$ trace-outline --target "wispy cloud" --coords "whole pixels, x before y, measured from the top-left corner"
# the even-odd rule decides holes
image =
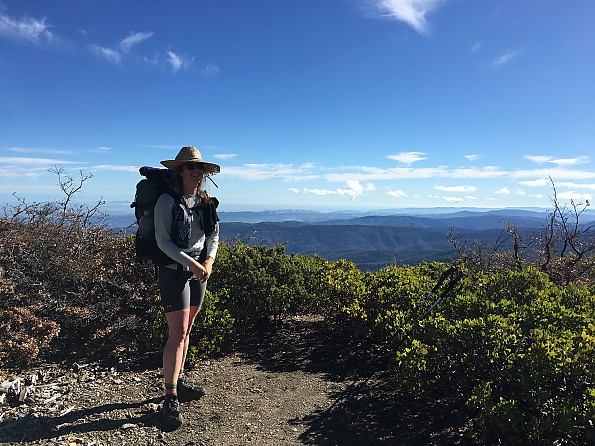
[[[376,6],[381,12],[384,15],[406,23],[415,29],[419,34],[428,34],[428,24],[426,19],[426,15],[436,9],[444,0],[376,0]]]
[[[103,154],[111,152],[111,148],[110,147],[100,146],[92,149],[88,149],[87,152],[96,153],[103,153]]]
[[[30,165],[34,164],[39,166],[40,165],[49,166],[53,165],[72,164],[81,164],[80,162],[74,161],[68,161],[55,159],[41,158],[15,157],[0,157],[0,163],[5,163],[10,165],[14,165],[18,166],[23,165]]]
[[[481,156],[476,154],[471,154],[467,155],[464,155],[464,157],[470,161],[474,161],[478,160]]]
[[[93,53],[99,57],[104,59],[112,63],[117,64],[122,60],[122,54],[116,49],[103,47],[98,45],[90,45],[90,49]]]
[[[166,60],[172,68],[174,72],[178,71],[189,66],[193,62],[194,58],[193,57],[189,58],[185,56],[178,54],[170,50],[166,52],[167,56]]]
[[[579,189],[584,189],[595,190],[595,184],[589,184],[570,182],[561,182],[556,184],[556,186],[572,188]]]
[[[115,165],[96,165],[91,167],[92,169],[97,170],[119,171],[130,172],[138,173],[139,167],[135,166]]]
[[[302,188],[304,189],[293,188],[287,189],[291,192],[299,194],[311,194],[319,196],[338,195],[350,197],[353,200],[362,195],[367,191],[372,191],[375,189],[374,185],[370,183],[364,185],[357,181],[351,180],[346,182],[346,188],[338,188],[333,190],[325,189],[316,189]]]
[[[30,18],[16,19],[4,14],[0,8],[0,36],[4,36],[16,40],[26,41],[38,44],[45,42],[50,42],[54,40],[55,36],[50,30],[51,26],[46,23],[46,19]]]
[[[121,50],[125,53],[129,51],[133,47],[140,44],[146,40],[153,36],[153,32],[133,32],[127,37],[122,40],[119,45]]]
[[[91,45],[90,48],[93,53],[102,58],[112,63],[118,64],[122,61],[124,56],[135,46],[140,44],[151,37],[154,34],[151,32],[132,32],[130,35],[120,41],[117,47],[113,48],[96,45]]]
[[[592,195],[587,193],[588,194],[584,194],[578,193],[574,191],[571,191],[567,192],[562,192],[557,194],[558,198],[566,200],[585,201],[585,200],[592,201]]]
[[[34,171],[27,171],[25,172],[21,170],[16,170],[13,168],[6,168],[0,167],[0,177],[4,179],[9,178],[36,178],[44,174],[40,170]],[[9,189],[4,190],[9,193],[13,193],[13,187],[9,185]],[[0,185],[0,189],[1,188],[6,185]]]
[[[419,152],[402,152],[395,155],[388,155],[387,158],[393,160],[400,162],[408,166],[412,165],[413,163],[427,159],[424,155],[427,153]]]
[[[502,188],[494,192],[494,193],[499,194],[505,194],[507,195],[511,193],[510,189],[507,187],[502,187]]]
[[[581,164],[586,164],[590,162],[589,156],[580,156],[572,158],[555,158],[551,156],[535,155],[525,155],[524,158],[533,162],[540,164],[551,163],[561,167],[564,166],[571,166]]]
[[[290,181],[297,178],[302,179],[307,179],[307,173],[302,169],[291,164],[245,164],[241,166],[230,166],[225,168],[221,173],[221,175],[248,181],[255,181],[266,180],[276,178],[280,178],[286,181]]]
[[[520,184],[525,186],[532,187],[541,187],[546,186],[546,185],[551,182],[547,179],[545,178],[540,178],[540,179],[524,181],[520,182]]]
[[[208,77],[213,77],[217,75],[219,73],[220,69],[218,66],[212,63],[208,63],[204,69],[203,67],[202,74]]]
[[[403,197],[407,196],[407,194],[401,190],[395,190],[393,191],[389,191],[386,193],[390,196],[397,197]]]
[[[554,158],[550,156],[536,155],[525,155],[524,158],[538,164],[542,164],[550,161]]]
[[[72,155],[76,153],[71,150],[54,149],[40,148],[31,148],[15,147],[11,147],[6,150],[13,152],[19,153],[42,154],[63,155]]]
[[[474,186],[436,186],[435,189],[447,192],[463,192],[465,193],[474,192],[478,189]]]
[[[116,47],[107,47],[99,45],[93,45],[89,46],[90,50],[99,57],[115,64],[119,64],[126,60],[134,60],[145,64],[154,66],[166,64],[172,68],[173,73],[189,67],[194,62],[194,58],[186,55],[182,55],[170,50],[166,51],[165,56],[159,54],[149,57],[145,55],[134,54],[133,49],[147,40],[151,38],[154,34],[153,32],[133,32],[120,41]],[[209,74],[214,75],[218,70],[217,66],[211,66]]]
[[[234,158],[237,157],[237,154],[215,154],[214,157],[215,158],[222,160],[229,160]]]
[[[463,198],[457,197],[446,196],[442,197],[445,201],[452,202],[463,202],[464,200]]]
[[[509,63],[516,58],[521,54],[522,54],[522,50],[509,50],[494,60],[491,64],[492,68],[499,68]]]

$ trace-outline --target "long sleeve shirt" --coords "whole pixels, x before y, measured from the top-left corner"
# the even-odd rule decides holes
[[[174,261],[182,265],[185,270],[189,270],[189,265],[193,257],[197,257],[206,244],[207,256],[215,259],[218,248],[219,240],[219,226],[217,222],[214,229],[207,237],[201,227],[202,210],[193,210],[191,214],[191,235],[188,248],[183,249],[177,246],[172,240],[170,235],[173,221],[172,210],[175,204],[175,200],[171,195],[164,193],[159,198],[155,206],[154,214],[155,236],[158,247],[169,257]],[[190,195],[185,197],[191,208],[199,204],[201,199],[200,197]],[[195,252],[194,256],[188,255]]]

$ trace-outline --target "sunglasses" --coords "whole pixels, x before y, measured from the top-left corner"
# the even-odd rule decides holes
[[[189,170],[193,170],[198,169],[204,170],[204,168],[205,164],[200,162],[190,162],[183,165]]]

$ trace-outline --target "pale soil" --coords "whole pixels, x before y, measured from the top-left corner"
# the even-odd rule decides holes
[[[164,428],[158,411],[162,393],[162,385],[159,354],[111,367],[95,364],[66,366],[46,365],[16,374],[0,370],[0,382],[37,376],[26,402],[18,403],[8,398],[0,402],[0,443],[40,445],[214,445],[221,446],[244,445],[356,445],[461,444],[459,433],[466,421],[434,402],[425,404],[400,398],[377,370],[382,369],[384,360],[372,354],[374,349],[355,340],[337,339],[320,318],[300,318],[285,322],[280,329],[251,336],[239,342],[233,352],[220,358],[201,362],[188,372],[189,380],[206,388],[208,394],[199,400],[181,402],[184,424],[174,432]]]

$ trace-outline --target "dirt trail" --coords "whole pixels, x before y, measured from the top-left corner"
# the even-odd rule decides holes
[[[157,409],[161,399],[161,380],[160,359],[155,356],[109,368],[96,365],[80,365],[69,368],[52,365],[22,373],[22,377],[37,375],[37,382],[29,400],[17,405],[7,400],[0,402],[0,443],[11,445],[23,444],[54,445],[202,445],[206,446],[259,445],[345,445],[458,444],[460,438],[442,417],[444,411],[398,398],[378,374],[366,380],[380,364],[373,354],[357,355],[352,352],[370,351],[371,346],[363,346],[355,340],[336,338],[320,318],[298,318],[269,333],[259,333],[240,341],[233,353],[218,359],[201,362],[188,373],[190,380],[205,387],[208,394],[199,400],[182,401],[181,408],[185,423],[175,431],[167,431],[162,425]],[[0,370],[0,381],[9,382],[14,376]]]

